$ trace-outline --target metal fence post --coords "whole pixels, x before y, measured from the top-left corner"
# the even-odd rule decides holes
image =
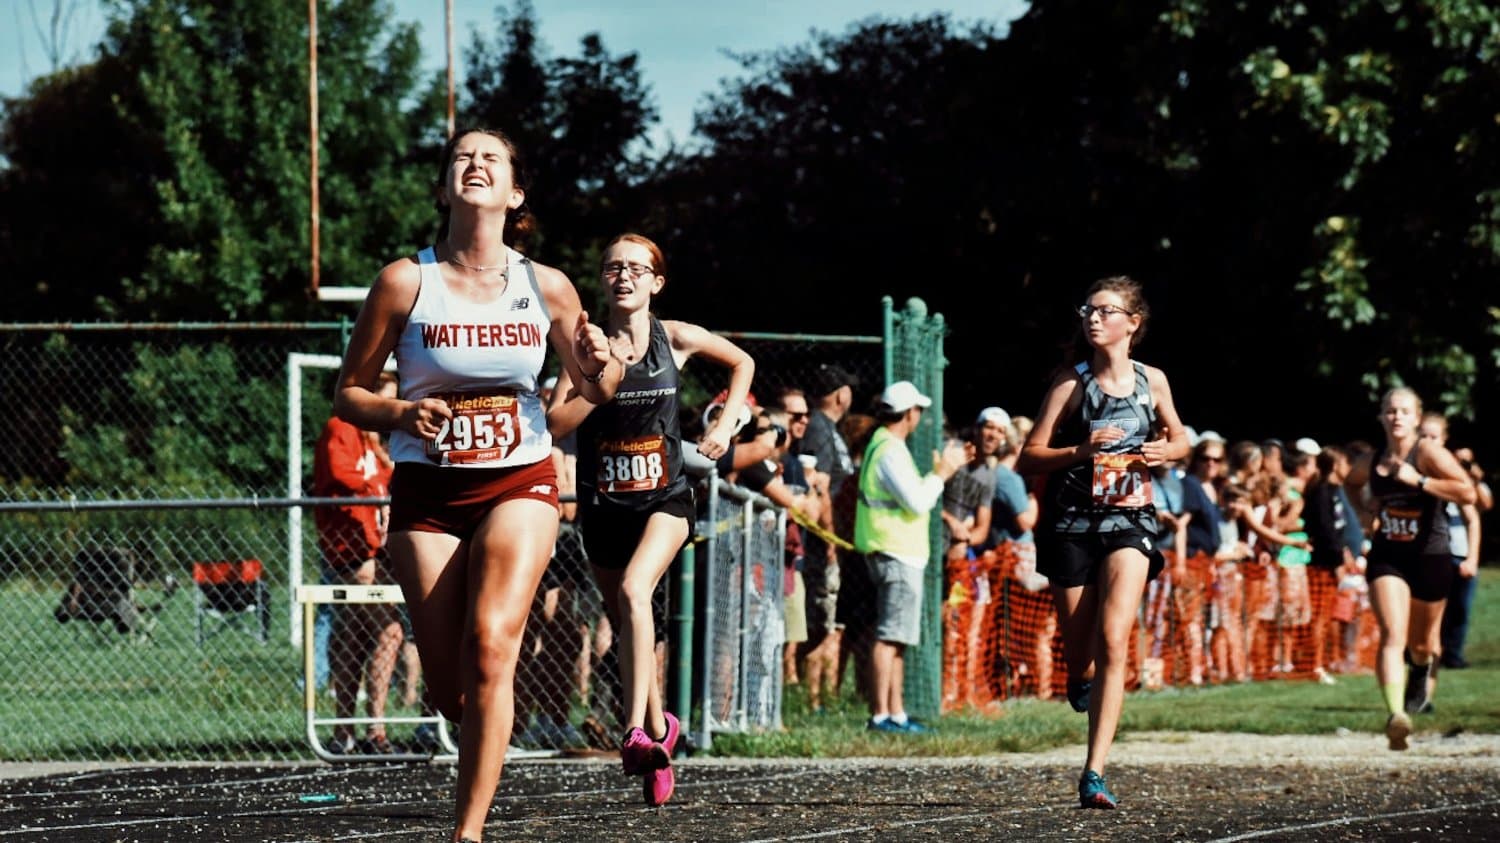
[[[673,619],[676,644],[671,651],[676,685],[673,697],[673,707],[680,717],[690,717],[692,697],[694,653],[695,573],[695,547],[691,538],[678,553],[678,565],[676,611]]]
[[[705,642],[699,657],[699,667],[701,694],[699,705],[699,728],[694,744],[700,750],[708,750],[712,744],[712,688],[714,647],[711,638],[716,628],[717,618],[716,602],[714,598],[718,575],[718,531],[717,514],[719,502],[719,478],[716,471],[710,470],[707,481],[708,491],[706,530],[699,529],[707,535],[704,573],[706,597],[703,608],[703,628],[705,632]]]
[[[749,659],[745,656],[749,652],[751,605],[751,585],[754,554],[753,542],[756,517],[753,504],[749,499],[741,505],[742,531],[742,553],[740,561],[739,595],[740,607],[737,632],[737,662],[738,678],[735,689],[733,710],[736,721],[736,729],[747,730],[749,723],[746,690],[749,684]]]

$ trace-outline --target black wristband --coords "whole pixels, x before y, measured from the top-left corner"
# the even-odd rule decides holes
[[[598,384],[603,380],[609,364],[606,362],[605,366],[600,369],[598,373],[591,375],[584,374],[583,379],[589,383]]]

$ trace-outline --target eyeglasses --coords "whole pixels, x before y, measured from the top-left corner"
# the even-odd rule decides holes
[[[641,277],[655,274],[654,267],[643,264],[631,262],[611,262],[601,265],[601,275],[605,277],[616,277],[627,274],[631,277]]]
[[[789,412],[788,415],[790,421],[794,423],[798,422],[805,421],[809,418],[809,412]]]
[[[1225,460],[1223,456],[1204,455],[1200,458],[1203,462],[1212,463],[1221,463]]]
[[[1078,307],[1076,311],[1080,318],[1087,320],[1092,314],[1096,312],[1100,314],[1102,320],[1106,320],[1116,314],[1135,315],[1135,312],[1116,307],[1109,305],[1099,306],[1097,307],[1089,304],[1085,304]]]

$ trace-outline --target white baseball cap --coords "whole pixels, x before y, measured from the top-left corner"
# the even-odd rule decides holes
[[[932,406],[932,399],[922,394],[912,382],[905,380],[901,380],[888,385],[881,394],[878,402],[884,407],[895,412],[903,412],[913,407],[919,407],[926,408]]]
[[[981,426],[988,423],[993,423],[1003,427],[1007,427],[1011,425],[1011,418],[1007,412],[1001,408],[996,406],[989,406],[980,411],[975,423]]]
[[[1226,442],[1225,438],[1215,430],[1204,430],[1199,436],[1199,441],[1214,441],[1222,444]]]
[[[1316,440],[1308,437],[1303,437],[1296,440],[1293,447],[1298,453],[1317,456],[1322,450]]]

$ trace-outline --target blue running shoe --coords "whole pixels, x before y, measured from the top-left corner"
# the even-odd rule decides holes
[[[1108,788],[1104,777],[1092,770],[1087,770],[1080,780],[1078,788],[1081,807],[1099,809],[1116,809],[1118,800]]]
[[[932,734],[938,731],[934,728],[922,723],[916,719],[908,718],[904,724],[901,724],[904,731],[908,734]]]
[[[866,729],[870,731],[875,731],[890,734],[903,734],[907,733],[907,728],[889,719],[875,721],[873,718],[867,721]]]
[[[1087,712],[1090,705],[1091,681],[1074,682],[1070,680],[1067,684],[1067,695],[1069,704],[1077,712]]]

